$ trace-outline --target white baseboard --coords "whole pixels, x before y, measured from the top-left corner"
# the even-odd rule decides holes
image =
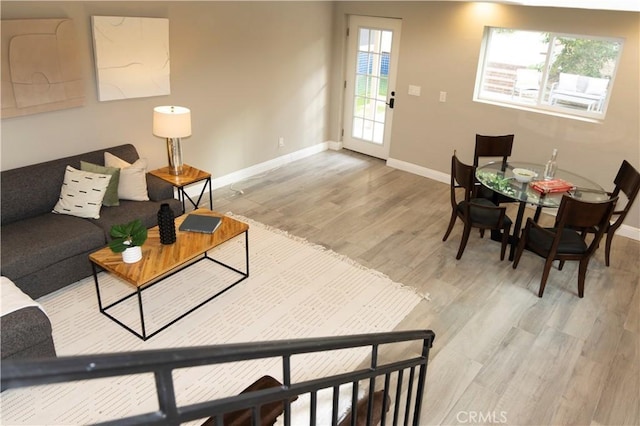
[[[386,162],[387,166],[401,170],[424,177],[443,183],[450,184],[450,174],[444,173],[403,161],[390,158]],[[616,235],[623,236],[640,242],[640,228],[635,228],[624,224],[617,230]]]
[[[247,168],[216,178],[212,178],[212,191],[219,188],[256,176],[295,161],[318,153],[330,149],[340,149],[338,148],[333,148],[337,142],[327,141],[307,148],[284,155],[262,163],[257,164]],[[192,185],[184,189],[190,197],[195,198],[202,192],[205,182]],[[203,196],[203,202],[209,199]]]
[[[212,190],[220,188],[252,177],[269,171],[295,161],[318,153],[329,149],[334,150],[340,150],[343,146],[342,142],[331,141],[327,141],[304,149],[290,153],[256,165],[216,178],[212,179]],[[450,174],[445,173],[395,159],[389,158],[386,162],[387,166],[401,170],[450,185]],[[618,230],[616,235],[623,236],[640,242],[640,229],[623,224]],[[204,182],[200,184],[195,184],[186,189],[187,194],[193,198],[197,197],[201,192],[204,186]],[[203,197],[205,201],[208,199]]]
[[[622,224],[618,230],[617,229],[616,235],[624,236],[625,237],[638,241],[640,241],[640,230],[639,228],[635,228],[624,224]]]
[[[450,174],[444,173],[430,169],[410,163],[395,159],[389,158],[386,163],[387,166],[401,170],[424,177],[440,182],[445,183],[448,185],[450,184]]]

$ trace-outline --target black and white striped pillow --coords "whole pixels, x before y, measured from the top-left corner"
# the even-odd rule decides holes
[[[107,187],[111,179],[111,175],[100,174],[78,170],[67,165],[63,184],[61,190],[59,199],[54,208],[52,213],[65,214],[79,217],[99,219],[100,215],[100,211]]]

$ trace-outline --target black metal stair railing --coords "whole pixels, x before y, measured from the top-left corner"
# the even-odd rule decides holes
[[[151,412],[109,421],[101,424],[137,425],[176,424],[199,419],[213,418],[216,425],[224,425],[224,414],[245,409],[251,410],[252,425],[260,425],[260,407],[268,402],[280,401],[284,403],[284,425],[291,426],[291,398],[307,393],[311,395],[311,413],[315,412],[315,396],[320,389],[333,388],[333,424],[337,424],[337,389],[342,384],[353,383],[352,402],[355,407],[360,380],[368,383],[370,391],[376,387],[376,379],[384,377],[384,391],[391,404],[384,398],[382,424],[419,425],[429,353],[436,335],[431,330],[415,330],[342,336],[272,341],[106,354],[74,356],[46,359],[3,361],[0,367],[2,388],[6,389],[145,373],[154,373],[159,410]],[[282,360],[282,386],[181,406],[177,406],[172,371],[182,368],[253,360],[278,357]],[[370,346],[370,366],[362,369],[292,384],[291,357],[300,354],[338,350]],[[379,365],[379,345],[417,341],[421,346],[421,353],[415,357]],[[372,418],[372,392],[369,392],[368,419]],[[353,426],[356,420],[355,414],[352,419]],[[392,385],[392,374],[396,384]]]

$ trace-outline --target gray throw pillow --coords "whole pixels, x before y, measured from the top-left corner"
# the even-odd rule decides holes
[[[118,188],[120,172],[120,169],[115,167],[107,167],[83,161],[81,161],[81,170],[101,174],[111,175],[111,179],[108,186],[103,200],[102,205],[107,206],[119,206]]]

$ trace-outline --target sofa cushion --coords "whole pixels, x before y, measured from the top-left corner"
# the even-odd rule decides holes
[[[64,214],[86,218],[99,218],[103,199],[112,175],[93,173],[79,170],[67,165],[65,175],[61,189],[59,199],[52,211],[58,214]]]
[[[104,164],[104,155],[105,149],[90,152],[9,170],[2,171],[0,181],[0,203],[2,207],[0,211],[2,225],[51,212],[58,200],[67,164],[79,170],[81,160],[97,164]],[[129,144],[108,148],[109,152],[128,162],[134,162],[139,158],[135,147]]]
[[[102,204],[104,206],[119,206],[118,189],[119,179],[120,173],[120,169],[115,167],[108,167],[95,164],[84,161],[81,161],[81,170],[95,173],[111,175],[111,177],[104,196]]]
[[[68,215],[47,214],[15,222],[2,227],[2,249],[0,253],[0,262],[2,274],[15,281],[23,276],[84,252],[96,249],[106,244],[105,236],[101,229],[88,220]]]
[[[145,159],[138,159],[132,164],[127,162],[108,152],[104,152],[105,165],[109,167],[115,167],[120,168],[120,178],[118,186],[118,194],[119,198],[124,200],[143,201],[149,200],[147,189],[146,176],[146,172],[147,164]]]

